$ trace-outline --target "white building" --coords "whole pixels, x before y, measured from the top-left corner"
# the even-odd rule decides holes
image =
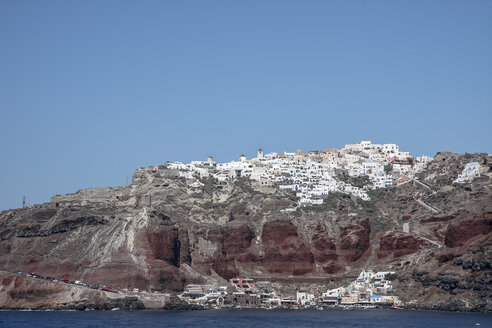
[[[313,294],[310,294],[306,292],[301,292],[297,291],[296,296],[296,297],[298,304],[305,305],[309,305],[314,304],[314,300],[315,298]]]
[[[413,168],[414,173],[419,173],[423,171],[427,165],[433,158],[429,156],[424,155],[416,158],[416,162]]]
[[[261,160],[264,159],[264,153],[262,149],[260,149],[262,148],[258,149],[257,154],[257,159]]]
[[[363,174],[367,175],[373,173],[377,173],[375,172],[379,171],[379,163],[375,162],[363,162],[362,164],[362,168]]]
[[[477,162],[469,162],[465,167],[462,172],[454,182],[461,183],[466,181],[470,181],[479,176],[480,174],[479,175],[480,164]]]
[[[338,298],[342,296],[342,290],[341,288],[337,288],[335,289],[327,290],[327,292],[322,294],[322,296],[323,298],[328,297],[336,297]]]
[[[386,154],[391,157],[393,156],[397,156],[399,152],[399,146],[395,144],[383,144],[382,147],[382,152]]]

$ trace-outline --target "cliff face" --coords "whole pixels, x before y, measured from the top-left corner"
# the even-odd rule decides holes
[[[466,310],[492,311],[492,200],[491,157],[485,154],[463,155],[440,153],[419,177],[420,183],[412,182],[396,187],[370,192],[371,201],[367,202],[342,194],[330,194],[323,204],[290,210],[297,205],[295,196],[289,192],[243,179],[227,184],[206,179],[202,188],[190,187],[191,181],[174,177],[172,172],[158,168],[137,170],[130,186],[82,190],[75,194],[54,196],[50,203],[0,213],[0,267],[27,271],[72,280],[80,280],[118,287],[151,290],[180,291],[188,283],[224,283],[224,279],[240,276],[271,280],[286,290],[301,286],[321,291],[338,285],[345,279],[352,279],[363,268],[397,271],[395,291],[404,301],[415,300],[424,305],[454,306]],[[464,184],[452,184],[466,163],[477,160],[481,166],[481,176]],[[12,297],[1,294],[0,307],[12,304]]]

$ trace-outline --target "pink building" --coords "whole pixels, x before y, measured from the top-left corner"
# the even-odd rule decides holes
[[[239,289],[237,290],[247,291],[251,290],[255,288],[255,284],[253,279],[245,278],[232,278],[231,280],[230,278],[230,283],[234,285]]]

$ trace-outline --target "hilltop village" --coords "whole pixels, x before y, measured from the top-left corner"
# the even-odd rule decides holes
[[[280,188],[293,190],[299,199],[299,205],[314,204],[322,204],[324,196],[331,192],[340,192],[359,197],[365,200],[371,200],[366,191],[374,189],[383,188],[407,182],[414,178],[416,173],[421,172],[432,158],[428,156],[414,157],[408,152],[401,152],[397,144],[374,144],[370,141],[362,141],[356,144],[347,144],[343,149],[329,148],[322,151],[312,151],[305,153],[299,150],[294,153],[264,153],[262,149],[258,150],[256,157],[248,160],[244,154],[240,156],[239,161],[233,161],[225,163],[216,163],[211,155],[206,161],[194,161],[190,163],[168,162],[163,166],[148,167],[147,170],[157,170],[161,169],[174,170],[175,175],[189,179],[197,179],[190,186],[197,188],[204,187],[200,179],[212,177],[224,183],[238,177],[245,177],[258,182],[262,185],[270,185],[275,184]]]
[[[427,188],[422,181],[418,180],[417,174],[424,171],[433,158],[428,156],[413,157],[409,152],[401,152],[397,144],[374,144],[370,141],[362,141],[356,144],[346,144],[343,149],[330,148],[320,151],[302,152],[266,153],[260,148],[256,157],[249,159],[243,154],[238,160],[218,164],[211,155],[204,161],[192,161],[188,163],[176,162],[167,162],[163,165],[148,166],[137,169],[133,177],[132,185],[151,182],[155,177],[175,179],[181,177],[192,191],[204,190],[206,183],[213,179],[213,185],[226,185],[239,179],[249,179],[255,187],[272,187],[292,191],[297,196],[297,207],[285,208],[281,211],[294,211],[300,206],[321,205],[330,192],[338,192],[358,197],[365,201],[371,201],[368,191],[377,189],[403,185],[410,182],[415,182]],[[150,193],[139,195],[125,195],[125,187],[110,187],[106,188],[92,188],[81,190],[73,194],[54,195],[51,199],[51,204],[66,206],[93,203],[118,203],[122,205],[132,204],[137,207],[154,203],[157,199],[152,202]],[[476,162],[470,162],[453,182],[464,183],[480,175],[480,165]],[[48,206],[42,203],[41,207]]]

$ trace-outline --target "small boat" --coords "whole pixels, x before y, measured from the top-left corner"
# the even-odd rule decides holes
[[[393,306],[395,307],[391,307],[390,309],[395,310],[402,310],[402,308],[401,307]]]

